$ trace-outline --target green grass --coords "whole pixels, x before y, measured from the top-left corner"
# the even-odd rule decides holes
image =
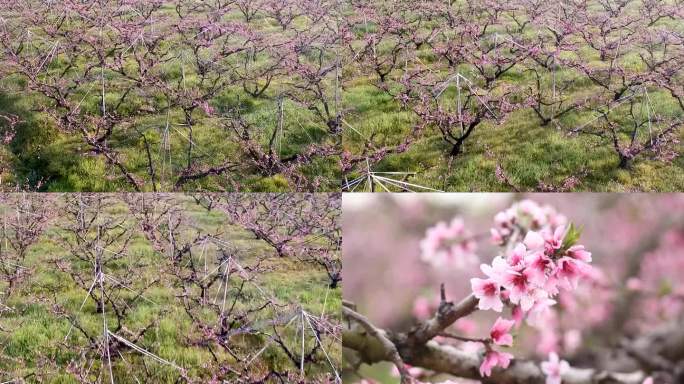
[[[498,160],[514,185],[524,190],[534,190],[540,181],[552,185],[558,185],[568,178],[576,175],[582,181],[574,190],[603,192],[634,191],[679,191],[684,189],[684,159],[680,156],[670,163],[652,160],[647,156],[637,157],[628,169],[618,169],[619,158],[607,141],[588,135],[569,136],[552,125],[543,126],[531,109],[513,112],[501,125],[488,122],[478,126],[466,143],[463,154],[453,158],[448,157],[449,148],[438,133],[428,130],[404,153],[389,156],[373,167],[376,172],[417,172],[410,182],[444,191],[507,191],[511,188],[498,181],[494,171]],[[379,146],[395,144],[411,130],[416,121],[413,112],[403,110],[385,94],[372,84],[373,78],[356,84],[345,95],[345,105],[354,106],[346,121],[356,130],[346,129],[344,147],[353,153],[360,150],[366,138],[371,138]],[[672,101],[662,94],[651,94],[652,101],[663,115],[681,116],[683,112],[675,107]],[[560,121],[563,126],[574,127],[590,119],[576,114],[568,114]],[[588,85],[578,83],[579,92]],[[684,140],[684,132],[679,132],[680,140]]]
[[[82,310],[78,311],[86,292],[55,266],[54,261],[73,261],[69,254],[51,239],[64,232],[53,225],[30,249],[25,265],[31,268],[30,277],[22,281],[18,291],[6,300],[0,297],[1,302],[16,309],[12,312],[0,312],[0,382],[27,376],[28,382],[65,383],[78,383],[65,369],[69,364],[79,362],[79,351],[89,343],[76,329],[64,340],[71,325],[67,320],[52,311],[58,304],[65,313],[76,317],[83,328],[96,335],[102,328],[102,318],[91,299],[87,300]],[[144,291],[146,300],[136,301],[125,320],[125,327],[134,331],[154,321],[156,325],[138,343],[154,353],[187,369],[190,377],[207,380],[211,379],[213,357],[208,349],[187,343],[197,330],[176,296],[181,293],[179,283],[168,272],[171,263],[165,256],[154,251],[142,236],[136,234],[127,250],[128,257],[108,265],[109,273],[115,276],[133,262],[141,265],[142,284],[155,279],[161,280]],[[250,267],[257,259],[269,256],[263,264],[268,271],[258,275],[255,282],[264,292],[275,297],[283,304],[301,305],[310,313],[318,315],[324,310],[335,318],[341,304],[341,290],[328,290],[326,274],[310,265],[274,256],[269,246],[241,228],[229,223],[220,212],[208,212],[184,197],[186,213],[198,227],[207,233],[220,231],[223,239],[237,249],[237,258],[242,265]],[[113,372],[117,383],[134,383],[136,374],[141,378],[147,369],[151,383],[177,383],[180,377],[175,369],[152,362],[129,350],[122,350],[125,361],[117,356],[113,361]],[[299,372],[297,368],[277,346],[271,344],[253,364],[253,370],[266,372],[271,369]],[[266,345],[266,339],[258,334],[231,338],[231,347],[243,354],[256,352]],[[243,292],[244,298],[238,301],[238,308],[252,307],[264,301],[263,294],[254,286],[248,284]],[[319,350],[316,364],[307,364],[307,377],[313,378],[331,371]],[[296,351],[301,339],[296,333],[296,327],[280,329],[285,341]],[[337,366],[340,359],[341,345],[325,340],[327,351]],[[86,355],[95,360],[92,371],[95,376],[103,368],[95,350]],[[257,313],[255,320],[270,320],[274,314],[271,309]],[[226,353],[217,348],[213,351],[225,362],[238,364]],[[112,215],[126,215],[125,206],[116,206],[107,212]],[[238,285],[236,281],[228,291],[229,301],[234,297]],[[208,245],[207,250],[210,260],[217,248]],[[307,348],[313,348],[314,338],[306,338]],[[133,294],[123,290],[120,295],[131,298]],[[207,318],[210,322],[217,315],[207,312]],[[200,257],[200,249],[196,246],[195,257]],[[111,324],[115,319],[110,312],[108,320]]]
[[[620,192],[625,191],[681,191],[684,187],[684,158],[680,155],[669,162],[660,161],[647,152],[635,158],[627,169],[618,168],[619,158],[609,137],[599,138],[595,135],[568,135],[569,131],[586,123],[596,115],[574,111],[563,116],[555,123],[545,126],[529,107],[511,113],[500,125],[490,120],[478,126],[465,143],[464,153],[454,157],[449,156],[450,146],[443,140],[438,128],[428,126],[404,153],[389,155],[377,163],[370,161],[374,172],[415,172],[408,182],[445,191],[509,191],[513,189],[496,178],[495,169],[498,162],[514,186],[521,190],[537,190],[541,184],[559,186],[570,177],[581,180],[572,191]],[[360,155],[370,141],[376,148],[397,146],[419,122],[417,116],[410,108],[406,109],[380,88],[379,80],[368,65],[354,63],[346,71],[348,79],[343,101],[348,114],[344,117],[351,127],[344,130],[343,149],[354,155]],[[558,84],[569,83],[568,96],[570,100],[584,100],[602,90],[587,78],[570,68],[562,68],[555,73]],[[675,121],[684,118],[684,113],[668,92],[649,86],[649,97],[656,114]],[[436,77],[444,78],[457,72],[470,73],[474,70],[467,63],[447,70],[447,63],[438,61],[429,47],[424,47],[415,53]],[[534,85],[535,76],[519,64],[500,78],[500,83],[523,88]],[[580,52],[568,54],[591,66],[607,68],[609,64],[600,60],[598,53],[580,41],[574,42],[580,44]],[[623,53],[617,64],[628,70],[640,72],[646,71],[637,51]],[[448,87],[439,98],[442,108],[455,110],[456,90],[454,85]],[[624,126],[629,126],[626,104],[612,110],[611,117]],[[396,82],[405,72],[401,64],[388,77],[387,84],[392,89],[397,87]],[[682,25],[671,20],[661,20],[657,26],[682,32]],[[351,181],[367,169],[364,163],[345,177]],[[491,39],[494,32],[505,32],[504,25],[494,25],[488,29],[486,39]],[[539,33],[527,27],[525,37],[535,42]],[[643,127],[637,137],[644,143],[650,133]],[[627,129],[619,134],[624,146],[628,145]],[[546,74],[541,83],[551,89],[551,76]],[[356,30],[358,48],[366,31]],[[675,139],[684,140],[684,130],[679,129]],[[377,51],[387,50],[386,45],[380,44]],[[674,144],[675,151],[681,151],[681,144]],[[369,24],[368,29],[372,31],[376,27]],[[654,124],[654,132],[661,128]],[[408,61],[409,70],[414,65]]]
[[[229,161],[243,166],[227,175],[209,176],[183,185],[182,190],[232,190],[239,184],[242,191],[264,192],[291,191],[297,187],[283,174],[263,171],[251,164],[229,128],[224,128],[219,120],[207,116],[199,109],[194,113],[195,125],[191,144],[187,127],[181,126],[185,121],[180,108],[174,108],[169,115],[171,123],[169,149],[162,149],[168,102],[160,92],[155,93],[144,87],[131,91],[118,111],[123,117],[131,117],[132,121],[117,124],[108,143],[129,171],[145,183],[143,190],[177,191],[175,183],[179,174],[185,170],[187,163],[186,153],[189,146],[193,145],[194,163],[201,168],[219,165]],[[26,121],[18,127],[17,136],[8,148],[3,147],[0,154],[2,183],[10,188],[18,184],[49,191],[129,191],[133,189],[119,170],[106,162],[102,155],[94,154],[79,132],[62,132],[57,130],[54,120],[45,113],[36,112],[36,106],[42,106],[49,110],[55,108],[51,100],[28,90],[26,80],[17,76],[9,76],[0,80],[0,113],[18,114]],[[221,90],[208,103],[221,115],[238,108],[244,119],[253,123],[256,127],[250,135],[265,148],[271,133],[276,129],[276,99],[281,93],[294,92],[288,83],[293,80],[291,73],[274,78],[265,93],[259,97],[252,97],[243,90],[241,82],[237,81]],[[332,143],[338,139],[328,133],[326,124],[315,117],[306,107],[285,99],[283,133],[278,140],[277,151],[282,158],[304,152],[311,144]],[[47,64],[39,79],[49,83],[56,78],[75,86],[69,101],[80,106],[82,116],[99,116],[101,101],[98,92],[92,92],[92,88],[99,83],[99,77],[89,73],[87,79],[81,79],[83,68],[91,64],[89,57],[81,57],[71,64],[63,52]],[[161,43],[175,56],[186,58],[186,62],[176,58],[155,66],[149,70],[164,79],[172,89],[182,84],[192,92],[206,88],[193,68],[190,48],[171,38]],[[340,175],[337,157],[314,160],[297,170],[306,178],[319,181],[318,191],[333,191],[339,188]],[[131,81],[108,69],[104,73],[107,89],[105,102],[112,109]],[[227,67],[234,66],[240,71],[248,72],[272,65],[272,60],[261,52],[247,68],[242,68],[245,55],[233,55],[220,65]],[[268,35],[279,36],[286,32],[260,13],[250,23],[250,28]],[[172,31],[177,14],[172,3],[159,12],[170,21],[156,26],[159,31]],[[151,182],[146,151],[141,133],[146,136],[151,149],[156,176],[156,186]],[[129,54],[122,64],[129,73],[136,74],[141,70]],[[139,110],[142,105],[161,112],[141,117]],[[223,17],[227,20],[240,20],[243,16],[234,9]],[[304,17],[297,17],[292,25],[302,28],[311,23]],[[327,96],[332,95],[331,80],[322,82]],[[72,30],[80,27],[78,23],[70,20]],[[33,28],[33,32],[40,36],[40,28]],[[200,55],[210,54],[207,49],[202,49]],[[4,130],[0,120],[0,134]]]

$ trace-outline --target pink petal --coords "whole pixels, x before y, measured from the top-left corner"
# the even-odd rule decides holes
[[[543,237],[537,232],[533,231],[529,231],[526,235],[523,241],[524,245],[529,249],[539,249],[543,247],[545,242],[544,241]]]

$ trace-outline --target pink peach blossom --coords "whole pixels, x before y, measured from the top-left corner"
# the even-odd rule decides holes
[[[528,231],[523,241],[523,242],[526,247],[531,250],[538,250],[543,248],[545,243],[544,237],[540,233],[533,231]]]
[[[500,245],[504,243],[504,238],[501,230],[495,229],[496,228],[491,228],[490,230],[490,234],[492,242],[497,245]]]
[[[499,366],[505,369],[509,366],[511,358],[512,360],[514,356],[508,353],[491,350],[487,352],[487,353],[479,369],[481,377],[487,377],[491,376],[491,371],[493,367]]]
[[[549,353],[549,360],[545,362],[542,362],[541,366],[542,370],[546,376],[546,384],[561,384],[562,376],[569,371],[570,367],[569,363],[564,360],[559,360],[558,355],[554,352]]]
[[[513,343],[513,336],[509,333],[515,322],[514,320],[508,320],[498,317],[491,329],[490,333],[490,337],[495,344],[505,346],[511,346]]]
[[[530,272],[530,281],[537,286],[543,287],[547,279],[547,272],[554,267],[552,260],[543,252],[538,251],[527,255],[525,261],[527,268],[526,270]]]
[[[503,309],[503,303],[500,297],[500,286],[494,279],[487,279],[471,278],[471,286],[475,297],[479,299],[478,308],[482,310],[486,310],[491,309],[497,312],[501,312]]]
[[[511,266],[520,268],[520,267],[524,266],[524,263],[527,252],[527,249],[523,243],[518,243],[513,249],[508,256],[507,259],[508,264]]]
[[[511,265],[502,256],[497,256],[492,261],[491,265],[485,264],[481,264],[480,267],[481,271],[489,278],[496,281],[500,284],[502,284],[503,279],[509,270],[511,270]]]
[[[505,277],[502,285],[508,290],[510,301],[514,304],[519,304],[524,311],[528,311],[534,303],[534,299],[531,294],[532,284],[531,280],[532,276],[532,272],[526,269],[521,272],[509,271]]]
[[[545,244],[544,242],[545,252],[549,255],[553,255],[557,250],[561,248],[566,232],[565,226],[559,226],[552,232],[549,230],[544,231],[543,233]]]
[[[545,323],[551,310],[551,307],[556,304],[555,300],[547,298],[538,298],[528,313],[527,323],[533,326],[540,327]]]
[[[427,229],[424,239],[420,242],[421,254],[421,259],[436,268],[448,267],[462,269],[473,265],[477,265],[479,259],[475,253],[477,248],[476,242],[472,238],[472,234],[466,230],[462,219],[457,217],[447,224],[446,222],[439,222],[434,226]]]
[[[576,289],[578,284],[579,279],[584,275],[583,263],[574,259],[567,257],[562,257],[558,262],[558,266],[556,274],[560,281],[564,284],[566,288],[571,289],[569,288]]]
[[[592,260],[592,256],[591,252],[586,251],[584,245],[572,245],[566,252],[567,256],[581,261],[589,264]]]

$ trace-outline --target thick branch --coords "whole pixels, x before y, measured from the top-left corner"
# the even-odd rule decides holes
[[[477,308],[478,300],[472,293],[456,305],[452,302],[447,302],[443,296],[438,310],[434,317],[420,324],[408,333],[410,343],[416,345],[423,344],[436,336],[459,319],[473,313]]]
[[[346,307],[342,307],[344,315],[354,320],[363,327],[368,334],[373,337],[382,344],[382,347],[387,353],[386,357],[390,359],[395,365],[399,371],[402,383],[409,383],[412,381],[410,375],[395,346],[385,335],[384,331],[377,328],[364,316]]]
[[[467,352],[450,345],[441,345],[433,340],[422,346],[410,346],[398,341],[394,346],[398,351],[403,361],[411,365],[442,373],[446,373],[458,377],[480,380],[486,383],[509,384],[541,384],[545,383],[546,378],[537,363],[529,360],[515,358],[507,369],[495,368],[492,372],[491,377],[484,379],[479,375],[479,367],[482,362],[483,356],[476,352]],[[363,362],[370,364],[387,360],[388,351],[383,343],[358,327],[353,326],[343,332],[343,346],[356,351]],[[629,373],[614,373],[590,369],[571,368],[562,378],[564,384],[641,384],[645,377],[644,373],[640,371]]]

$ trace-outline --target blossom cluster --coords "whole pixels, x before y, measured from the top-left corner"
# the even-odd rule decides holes
[[[568,222],[567,217],[557,212],[553,207],[540,205],[530,200],[522,200],[494,216],[494,227],[490,230],[492,242],[506,249],[489,264],[481,264],[480,268],[487,278],[471,278],[471,288],[478,301],[478,309],[503,312],[505,306],[510,306],[512,319],[498,318],[490,330],[489,338],[483,340],[485,355],[480,367],[480,374],[484,377],[490,376],[493,368],[497,366],[507,368],[513,358],[511,354],[496,350],[493,346],[508,347],[513,345],[512,328],[525,318],[527,323],[538,327],[552,315],[551,307],[556,304],[558,295],[562,290],[575,291],[580,278],[592,276],[591,253],[577,243],[581,232]],[[476,265],[480,260],[476,254],[477,245],[474,236],[465,227],[463,220],[457,217],[449,222],[440,222],[426,231],[425,237],[420,243],[421,259],[436,268],[463,268]],[[544,365],[549,384],[558,382],[561,373],[567,370],[567,363],[558,361],[557,355],[552,354]],[[417,317],[422,318],[429,316],[431,304],[426,301],[418,303],[414,310]]]
[[[416,258],[413,247],[404,250],[405,258],[389,252],[397,262],[411,260],[404,267],[394,269],[403,273],[404,284],[416,289],[408,293],[407,298],[413,298],[412,322],[419,327],[433,323],[443,310],[458,302],[456,315],[461,317],[431,339],[447,355],[462,363],[445,368],[430,359],[420,361],[400,349],[403,360],[420,366],[406,366],[412,383],[468,384],[478,382],[525,381],[556,384],[593,380],[607,372],[618,370],[629,360],[620,351],[606,360],[589,361],[585,359],[587,350],[597,347],[619,351],[634,345],[623,341],[642,339],[639,335],[668,334],[684,304],[684,284],[678,277],[684,269],[684,260],[681,256],[684,238],[676,208],[681,207],[681,199],[664,196],[652,201],[632,196],[595,199],[582,196],[572,200],[558,202],[566,206],[573,206],[573,212],[527,202],[519,203],[499,214],[497,224],[492,219],[497,211],[489,215],[489,226],[470,225],[464,216],[465,227],[475,233],[484,269],[492,270],[503,260],[504,271],[519,263],[507,263],[518,253],[523,261],[530,261],[535,252],[527,248],[536,239],[540,253],[551,262],[539,286],[530,283],[532,291],[541,291],[554,286],[558,294],[546,293],[545,298],[552,301],[541,315],[534,310],[542,305],[536,301],[528,311],[523,311],[522,305],[511,303],[509,290],[498,282],[499,312],[471,313],[482,302],[473,295],[461,301],[464,286],[473,276],[486,281],[490,276],[478,271],[442,271],[426,279],[422,268],[415,268]],[[390,243],[408,239],[402,246],[413,244],[415,226],[400,226],[387,234]],[[634,383],[652,384],[663,380],[667,373],[653,372],[646,368],[640,373],[627,374]],[[584,267],[576,281],[558,278],[564,272],[556,267],[567,263]],[[489,241],[489,227],[494,227],[492,233],[507,235],[505,241],[493,239],[501,248],[480,244]],[[511,275],[527,275],[534,271],[532,263],[524,263],[531,271],[520,268]],[[405,316],[406,302],[390,314]],[[580,238],[574,226],[581,223],[587,225]],[[623,298],[630,298],[629,308],[621,307]],[[411,211],[420,220],[426,220],[426,210],[417,215]],[[382,322],[396,325],[396,317]],[[584,365],[587,369],[570,367],[576,363]],[[445,282],[441,291],[434,288],[440,282]],[[399,323],[408,324],[406,317],[401,317]],[[523,359],[522,355],[537,357],[532,360]],[[393,375],[399,378],[399,371],[395,367]],[[359,252],[357,257],[364,257],[368,252]],[[611,257],[598,258],[601,253]]]
[[[590,274],[592,257],[583,245],[576,244],[580,233],[572,224],[567,225],[567,219],[549,207],[542,207],[533,202],[527,200],[516,204],[511,208],[496,215],[495,226],[491,231],[494,242],[507,247],[502,255],[495,257],[491,264],[482,264],[480,268],[487,278],[471,278],[471,287],[474,295],[478,300],[478,309],[502,312],[505,304],[511,306],[512,320],[506,320],[499,318],[493,326],[489,340],[495,344],[506,346],[512,345],[512,338],[508,333],[513,323],[520,323],[525,316],[528,324],[537,325],[543,320],[556,302],[554,298],[562,290],[576,290],[580,278]],[[507,368],[513,355],[494,350],[487,344],[487,352],[480,368],[481,376],[490,376],[492,367],[499,366]],[[558,364],[551,356],[554,370],[546,370],[557,376]]]
[[[496,214],[494,218],[494,227],[490,230],[492,239],[495,244],[502,245],[507,243],[511,237],[519,235],[521,231],[528,231],[526,230],[539,231],[543,229],[554,231],[558,227],[567,225],[567,219],[564,215],[560,214],[552,207],[548,205],[542,206],[531,200],[526,199],[514,204],[509,208]]]
[[[641,262],[638,275],[627,280],[626,285],[628,289],[638,295],[642,310],[643,317],[631,321],[642,330],[647,330],[664,319],[675,321],[684,309],[684,282],[681,277],[684,267],[684,258],[681,251],[684,247],[684,231],[676,230],[670,230],[662,235],[658,247],[646,255]]]
[[[577,287],[578,280],[590,272],[591,254],[581,245],[574,245],[568,238],[577,236],[577,229],[563,226],[552,232],[548,231],[539,232],[529,231],[522,242],[518,243],[504,256],[497,256],[490,265],[482,263],[481,270],[487,277],[486,279],[474,278],[470,280],[473,292],[479,301],[478,308],[484,310],[491,309],[498,312],[502,312],[504,300],[522,309],[522,313],[537,314],[556,302],[550,298],[559,293],[560,289],[573,289]],[[527,321],[533,324],[535,317],[530,317]]]
[[[444,222],[440,222],[434,226],[427,229],[425,237],[420,243],[421,255],[422,260],[436,268],[448,268],[461,269],[471,266],[475,266],[480,261],[476,254],[477,244],[474,240],[472,233],[466,229],[463,220],[457,217],[448,223]]]

